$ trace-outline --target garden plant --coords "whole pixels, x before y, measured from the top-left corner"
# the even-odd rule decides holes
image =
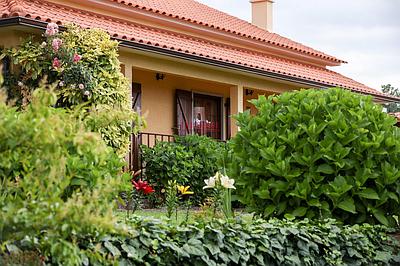
[[[372,98],[336,88],[324,90],[306,90],[284,93],[278,96],[262,97],[252,102],[259,112],[254,117],[247,112],[238,115],[237,119],[241,130],[232,141],[232,160],[229,174],[237,180],[237,191],[241,201],[252,210],[266,217],[306,217],[311,219],[334,218],[349,224],[361,223],[382,224],[389,226],[396,226],[395,216],[399,216],[400,210],[399,194],[400,188],[400,129],[394,126],[395,119],[382,111],[382,107],[374,103]]]
[[[207,196],[203,189],[204,184],[203,180],[212,176],[218,171],[223,168],[224,156],[226,149],[226,144],[214,140],[205,136],[192,135],[188,136],[180,136],[175,138],[175,142],[171,143],[167,142],[157,142],[154,147],[142,146],[142,158],[145,170],[145,176],[150,182],[159,185],[158,192],[166,188],[169,180],[174,180],[179,184],[184,184],[189,185],[194,193],[192,200],[197,205],[204,201]],[[158,195],[162,200],[166,196],[159,192]]]
[[[21,69],[4,80],[9,87],[0,90],[0,265],[285,265],[400,265],[399,244],[391,235],[395,230],[375,223],[392,224],[391,215],[397,214],[398,174],[398,131],[389,126],[393,121],[368,99],[340,90],[300,92],[254,101],[260,112],[254,118],[245,113],[237,118],[243,129],[228,147],[205,137],[193,136],[177,139],[176,144],[157,143],[153,149],[145,149],[146,163],[145,175],[122,171],[125,164],[121,156],[131,130],[131,111],[112,124],[109,119],[117,119],[126,106],[125,79],[120,75],[115,43],[104,32],[71,27],[61,34],[55,24],[49,24],[43,45],[33,41],[7,53]],[[128,217],[117,206],[120,191],[129,190],[128,205],[138,208],[143,200],[165,189],[167,215],[158,219],[133,214]],[[232,213],[231,200],[233,190],[252,209],[265,216],[285,217],[289,219],[264,219],[257,216],[246,219]],[[211,195],[214,212],[222,211],[226,217],[197,215],[188,220],[188,212],[192,201],[200,202]],[[172,222],[172,215],[179,205],[186,208],[186,218],[181,222]],[[350,223],[366,221],[372,224],[343,225],[343,221]],[[297,133],[290,135],[291,125]],[[0,89],[3,81],[0,70]],[[217,172],[226,167],[228,172]]]
[[[61,32],[58,25],[50,22],[41,42],[31,38],[24,42],[18,47],[5,50],[0,58],[8,56],[13,64],[11,70],[5,78],[5,86],[7,90],[9,100],[16,102],[22,108],[30,102],[33,92],[43,80],[50,84],[56,84],[57,100],[55,106],[72,109],[84,109],[88,112],[78,112],[89,130],[99,132],[107,144],[115,149],[118,154],[125,157],[129,146],[129,137],[132,132],[132,125],[136,132],[143,122],[131,109],[129,102],[129,88],[127,80],[120,71],[120,63],[118,59],[118,42],[111,40],[109,35],[103,31],[95,29],[85,29],[72,25],[67,26],[66,30]]]

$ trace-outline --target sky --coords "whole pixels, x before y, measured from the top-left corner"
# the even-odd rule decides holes
[[[274,32],[348,62],[347,64],[331,68],[333,70],[371,87],[375,89],[380,89],[382,85],[390,83],[396,88],[400,88],[400,17],[399,13],[400,7],[400,0],[278,0],[274,0],[274,23],[273,28]],[[249,0],[196,0],[198,1],[248,21],[252,20]]]

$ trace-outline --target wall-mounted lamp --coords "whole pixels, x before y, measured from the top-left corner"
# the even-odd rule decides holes
[[[255,90],[246,89],[245,92],[246,97],[248,95],[253,95],[254,91]]]
[[[165,76],[165,74],[160,73],[156,73],[156,80],[164,80]]]

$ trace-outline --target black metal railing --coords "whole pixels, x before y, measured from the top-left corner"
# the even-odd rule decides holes
[[[129,154],[128,158],[129,170],[132,171],[136,171],[142,169],[141,146],[145,145],[148,147],[152,147],[158,142],[175,142],[175,136],[173,135],[163,134],[157,133],[139,132],[141,133],[131,135],[131,145]]]

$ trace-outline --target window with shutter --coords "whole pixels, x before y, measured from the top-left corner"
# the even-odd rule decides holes
[[[182,136],[192,134],[193,122],[192,124],[193,118],[193,97],[192,92],[188,91],[181,90],[177,90],[176,92],[177,116],[177,132],[179,136]]]
[[[131,94],[132,100],[132,110],[136,111],[137,112],[141,110],[141,93],[142,95],[141,84],[139,83],[132,83],[132,90]]]
[[[231,138],[231,111],[230,102],[230,98],[227,98],[225,105],[225,109],[226,133],[226,138],[227,140]]]
[[[216,139],[221,139],[222,135],[222,107],[222,97],[211,96],[202,94],[194,94],[193,124],[194,132],[199,135],[204,135]]]
[[[217,139],[222,139],[222,97],[211,96],[182,90],[176,90],[177,118],[177,134],[181,136],[188,135],[193,133],[206,136]]]

